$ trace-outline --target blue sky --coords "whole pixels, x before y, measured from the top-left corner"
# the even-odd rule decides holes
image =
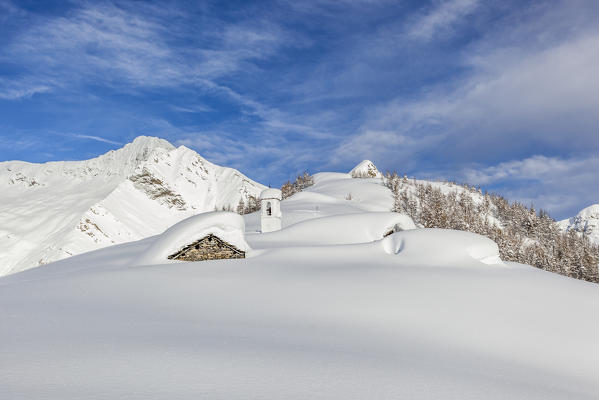
[[[347,170],[363,159],[371,159],[381,170],[395,170],[422,178],[444,178],[469,182],[550,211],[555,218],[564,218],[599,200],[599,23],[599,1],[515,1],[443,0],[425,1],[345,0],[233,2],[0,1],[0,160],[18,159],[35,162],[89,158],[122,146],[140,134],[163,137],[176,145],[187,145],[215,163],[235,167],[258,181],[278,185],[300,171]]]

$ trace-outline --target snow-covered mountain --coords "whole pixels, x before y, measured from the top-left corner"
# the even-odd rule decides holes
[[[236,207],[240,199],[246,201],[250,195],[258,196],[264,186],[251,180],[238,171],[212,164],[193,151],[183,146],[176,148],[163,139],[141,136],[120,149],[89,160],[81,161],[53,162],[38,164],[16,161],[0,162],[0,276],[19,271],[106,246],[136,240],[159,233],[176,222],[195,214],[225,207]]]
[[[282,201],[283,230],[259,234],[259,212],[242,216],[225,213],[210,213],[188,219],[161,234],[138,241],[111,246],[0,279],[0,399],[248,399],[461,399],[594,400],[599,392],[599,348],[597,344],[599,297],[598,286],[499,258],[497,243],[470,232],[440,229],[415,229],[408,215],[388,212],[394,201],[381,179],[352,179],[349,174],[315,173],[313,185]],[[166,258],[172,251],[196,239],[201,232],[242,234],[245,226],[246,259],[180,262]],[[384,236],[393,225],[405,230]]]
[[[599,204],[595,204],[583,209],[576,216],[557,222],[562,230],[567,231],[573,230],[581,234],[586,234],[590,241],[599,244]]]

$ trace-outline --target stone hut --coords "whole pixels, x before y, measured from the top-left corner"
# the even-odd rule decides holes
[[[167,257],[169,259],[184,261],[198,261],[224,259],[234,259],[245,258],[245,251],[239,249],[233,245],[212,234],[206,236],[186,246],[179,251]]]
[[[193,216],[183,220],[167,229],[154,240],[139,260],[139,265],[152,265],[164,263],[167,259],[173,261],[196,261],[226,259],[243,259],[251,249],[245,240],[245,226],[243,217],[237,213],[229,212],[208,212]]]

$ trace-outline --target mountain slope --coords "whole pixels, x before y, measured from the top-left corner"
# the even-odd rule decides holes
[[[588,207],[582,210],[575,216],[558,222],[562,230],[566,232],[571,230],[586,235],[590,241],[599,245],[599,203]]]
[[[183,146],[176,148],[165,140],[141,136],[120,149],[90,160],[36,164],[14,161],[0,163],[0,275],[19,271],[77,254],[110,245],[139,239],[159,233],[177,221],[194,214],[224,207],[235,207],[240,199],[247,200],[249,195],[258,196],[264,186],[249,179],[238,171],[212,164],[193,151]]]

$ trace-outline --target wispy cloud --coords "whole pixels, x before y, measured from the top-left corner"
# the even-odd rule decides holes
[[[7,100],[30,97],[35,94],[56,91],[76,92],[87,85],[98,85],[117,92],[138,93],[147,90],[176,90],[194,93],[208,97],[221,97],[241,108],[241,112],[257,119],[256,124],[268,130],[278,130],[279,134],[301,131],[304,135],[317,136],[323,133],[273,106],[269,106],[240,91],[229,86],[231,74],[247,74],[251,76],[260,68],[256,63],[274,55],[282,46],[304,46],[302,35],[291,35],[276,22],[261,18],[247,18],[230,22],[211,16],[204,19],[205,23],[198,25],[192,15],[172,9],[165,13],[164,9],[146,5],[131,7],[120,7],[110,3],[84,3],[84,7],[72,9],[67,15],[42,19],[16,36],[0,57],[0,61],[19,63],[24,77],[21,81],[0,81],[0,97]],[[212,112],[215,108],[197,103],[189,105],[176,103],[167,107],[174,111],[188,113]],[[173,13],[180,26],[172,26]]]
[[[10,18],[14,17],[16,15],[24,15],[24,12],[16,6],[9,0],[0,0],[0,21],[6,21]]]
[[[39,140],[32,138],[22,138],[16,139],[6,138],[0,137],[0,148],[13,148],[17,147],[19,148],[28,149],[33,147],[39,144]]]
[[[174,111],[178,112],[189,113],[198,113],[211,112],[215,111],[214,109],[208,106],[195,104],[197,105],[181,106],[171,105],[169,108]]]
[[[578,175],[577,171],[581,174],[590,176],[590,172],[599,170],[599,157],[577,158],[566,159],[557,157],[548,157],[540,155],[536,155],[525,159],[508,161],[493,166],[485,167],[481,169],[465,169],[464,174],[465,178],[473,182],[480,184],[491,184],[511,180],[546,180],[550,179],[561,180],[566,176]]]
[[[479,4],[479,0],[442,0],[436,2],[432,9],[428,10],[424,15],[414,21],[411,25],[408,34],[411,38],[421,40],[430,40],[439,34],[447,31],[451,29],[453,25],[474,11]]]
[[[285,37],[277,26],[264,22],[228,24],[219,22],[210,27],[213,31],[203,37],[203,43],[195,43],[192,47],[188,41],[176,41],[176,30],[169,29],[168,13],[164,16],[164,10],[140,7],[135,11],[110,4],[103,3],[98,5],[89,5],[73,11],[67,16],[51,18],[32,27],[19,35],[7,49],[1,59],[20,62],[29,75],[38,78],[51,77],[52,81],[70,85],[85,82],[100,82],[124,90],[133,88],[174,87],[185,85],[195,85],[202,87],[205,82],[221,77],[245,67],[247,61],[262,58],[272,53]]]
[[[123,143],[98,136],[81,134],[74,134],[73,137],[79,139],[83,139],[92,140],[100,142],[112,144],[117,145],[122,145]]]
[[[15,100],[24,98],[28,98],[36,94],[50,91],[51,87],[47,84],[42,83],[27,79],[9,80],[0,78],[0,99],[9,100]]]
[[[595,156],[566,158],[537,155],[523,159],[504,162],[491,166],[478,169],[469,168],[462,171],[461,177],[471,183],[500,188],[503,193],[513,200],[518,200],[525,203],[539,205],[552,211],[553,215],[559,218],[565,218],[574,214],[583,206],[597,203],[599,196],[599,178],[596,173],[599,169],[599,157]]]

